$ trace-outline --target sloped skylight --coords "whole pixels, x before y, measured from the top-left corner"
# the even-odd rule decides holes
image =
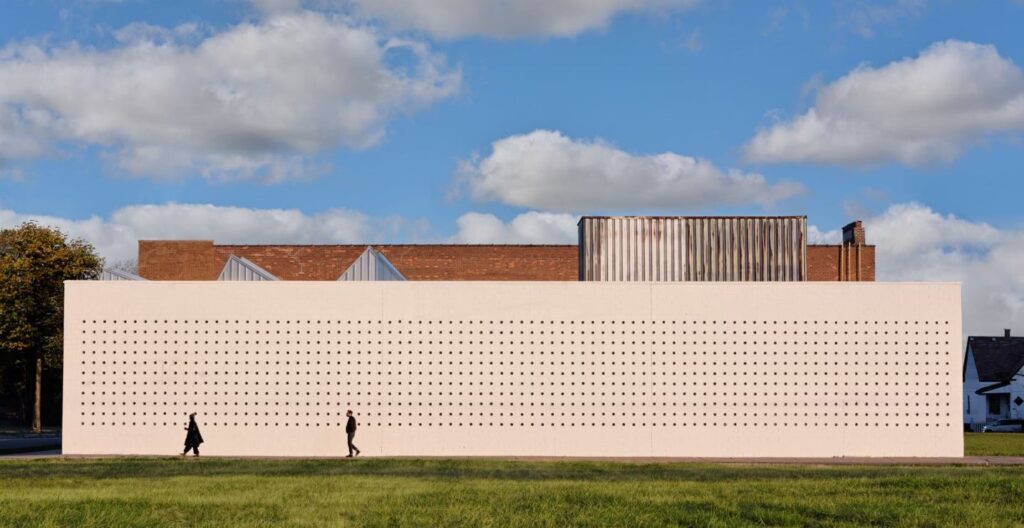
[[[232,254],[228,259],[217,280],[222,281],[275,281],[279,279],[269,272],[247,259]]]
[[[405,281],[405,277],[398,271],[384,255],[369,245],[365,250],[337,280],[342,281]]]

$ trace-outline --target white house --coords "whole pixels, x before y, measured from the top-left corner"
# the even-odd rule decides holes
[[[1011,337],[1010,330],[1006,330],[1003,337],[986,337],[972,336],[968,338],[964,360],[963,379],[964,405],[964,424],[978,431],[983,424],[1002,418],[1024,418],[1024,337]]]

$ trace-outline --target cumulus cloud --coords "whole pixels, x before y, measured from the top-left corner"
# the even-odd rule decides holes
[[[688,9],[698,4],[700,0],[348,0],[345,4],[353,6],[354,10],[362,15],[385,20],[396,28],[421,30],[442,38],[454,38],[480,35],[499,38],[542,36],[566,37],[607,26],[615,16],[625,13],[656,13]],[[264,4],[269,0],[256,0]]]
[[[82,238],[93,244],[109,262],[136,257],[138,239],[211,239],[220,243],[259,244],[365,243],[384,242],[397,237],[414,236],[424,228],[421,224],[396,217],[372,217],[353,210],[334,209],[315,214],[307,214],[295,209],[257,209],[196,204],[161,204],[129,206],[117,210],[107,218],[93,216],[83,219],[72,219],[50,216],[21,214],[11,210],[0,209],[0,228],[11,228],[30,220],[58,228],[73,237]]]
[[[48,137],[44,130],[51,122],[47,113],[21,107],[6,107],[0,104],[0,167],[4,166],[10,159],[32,158],[42,156],[50,150]]]
[[[861,165],[893,161],[911,165],[918,165],[953,160],[967,146],[990,137],[1024,130],[1024,72],[1010,60],[1000,55],[994,46],[952,40],[934,44],[913,58],[907,58],[879,68],[862,65],[838,80],[819,89],[814,106],[804,114],[758,132],[744,149],[747,161],[772,163],[783,162]]]
[[[289,12],[269,16],[257,23],[243,23],[218,33],[198,37],[195,25],[170,29],[134,24],[114,34],[120,43],[109,49],[88,48],[72,43],[61,47],[19,42],[0,50],[0,162],[37,157],[64,143],[98,146],[119,168],[133,175],[168,176],[197,173],[212,179],[252,178],[275,181],[309,174],[309,156],[336,148],[365,148],[379,141],[389,120],[397,113],[412,111],[457,92],[461,76],[422,42],[385,37],[372,28],[338,17],[309,12]]]
[[[668,152],[654,155],[634,155],[601,140],[589,141],[572,139],[556,131],[537,130],[528,134],[512,136],[493,142],[490,156],[461,162],[457,177],[459,184],[467,187],[475,200],[498,201],[511,205],[559,212],[659,208],[677,210],[748,204],[770,205],[799,193],[802,188],[794,182],[770,183],[760,174],[720,169],[709,161]]]
[[[15,227],[29,221],[58,228],[72,237],[86,239],[110,262],[136,258],[138,240],[162,240],[203,239],[225,244],[333,244],[393,243],[397,240],[436,240],[425,220],[411,220],[398,216],[376,217],[348,209],[334,209],[310,215],[296,209],[261,209],[200,204],[173,203],[134,205],[118,209],[107,217],[94,215],[81,220],[55,216],[24,214],[8,209],[0,209],[0,229]],[[506,223],[493,214],[474,212],[465,213],[457,219],[457,232],[447,239],[452,243],[475,244],[575,244],[578,216],[532,211],[520,214]]]
[[[532,211],[520,214],[508,222],[503,221],[493,214],[474,212],[465,213],[457,219],[457,233],[451,238],[454,243],[483,244],[515,243],[520,244],[575,244],[577,240],[577,227],[578,217],[570,214],[552,213]]]
[[[809,225],[807,229],[808,243],[813,244],[832,245],[841,243],[842,239],[842,233],[839,229],[824,231],[820,230],[816,225]]]
[[[982,222],[974,222],[951,215],[943,215],[926,206],[914,203],[892,205],[883,213],[864,221],[869,244],[876,244],[877,279],[881,281],[962,281],[964,324],[965,335],[1002,335],[1002,328],[1012,328],[1024,333],[1024,257],[1024,229],[999,229]],[[822,233],[812,229],[809,234],[813,243],[817,232],[818,243],[837,243],[842,235],[837,231]]]

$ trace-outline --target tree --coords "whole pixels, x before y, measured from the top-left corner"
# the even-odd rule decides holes
[[[4,379],[13,374],[20,379],[13,382],[23,404],[29,402],[28,389],[32,386],[32,429],[37,432],[42,428],[43,371],[48,368],[59,374],[62,370],[64,280],[95,279],[102,270],[103,262],[91,245],[81,239],[70,239],[59,230],[29,222],[16,228],[0,230],[0,351],[5,368]],[[48,390],[56,392],[60,387]]]
[[[110,262],[105,265],[105,269],[122,271],[136,275],[138,274],[138,263],[136,259],[124,258],[126,259],[120,259]]]

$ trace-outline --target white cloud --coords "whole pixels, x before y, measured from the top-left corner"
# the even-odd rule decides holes
[[[110,261],[136,257],[138,239],[212,239],[219,243],[258,244],[364,243],[385,242],[395,237],[414,236],[424,228],[421,224],[397,217],[377,218],[351,210],[334,209],[311,215],[294,209],[257,209],[196,204],[169,203],[160,205],[140,205],[121,208],[107,218],[94,216],[84,219],[70,219],[50,216],[21,214],[11,210],[0,209],[0,228],[10,228],[32,220],[44,225],[54,226],[74,237],[84,238],[95,246],[100,254]]]
[[[891,205],[884,213],[866,221],[866,227],[871,229],[873,242],[878,245],[890,259],[915,258],[925,253],[937,250],[947,252],[955,251],[968,252],[994,247],[1004,240],[1006,233],[984,223],[976,223],[961,219],[953,215],[941,215],[930,208],[916,203]],[[902,266],[894,266],[886,271],[891,274],[907,273],[914,274],[918,273],[910,267]]]
[[[1010,60],[1001,56],[993,46],[951,40],[934,44],[914,58],[907,58],[879,68],[861,66],[840,79],[821,88],[813,108],[790,121],[777,124],[758,132],[746,147],[745,156],[748,161],[773,163],[784,162],[861,165],[893,161],[913,165],[953,160],[967,146],[992,136],[1024,130],[1024,72]]]
[[[422,30],[443,38],[455,38],[479,35],[500,38],[539,36],[572,36],[590,30],[606,27],[615,16],[625,13],[653,13],[687,9],[697,5],[700,0],[349,0],[345,3],[352,5],[362,15],[385,20],[397,28]]]
[[[925,10],[927,6],[927,0],[901,0],[878,2],[862,0],[844,0],[836,3],[840,25],[847,28],[864,38],[873,38],[876,33],[876,26],[893,24],[902,19],[920,16]]]
[[[49,151],[49,139],[43,130],[50,124],[49,114],[22,107],[0,105],[0,167],[6,165],[5,160],[23,158],[30,158],[42,156]]]
[[[0,209],[0,229],[12,228],[29,221],[57,228],[71,236],[89,241],[108,262],[136,258],[138,240],[212,240],[222,244],[338,244],[393,243],[397,240],[436,240],[426,220],[410,220],[398,216],[376,217],[348,209],[333,209],[310,215],[296,209],[261,209],[200,204],[171,203],[135,205],[116,210],[108,218],[95,215],[82,219],[20,213],[9,209]],[[577,216],[538,212],[522,213],[506,223],[491,214],[469,212],[457,218],[457,232],[447,239],[453,243],[482,244],[505,243],[536,244],[575,244]]]
[[[999,229],[984,223],[970,221],[951,215],[941,215],[925,205],[909,203],[892,205],[883,214],[864,220],[868,243],[876,245],[877,279],[881,281],[962,281],[964,325],[965,335],[1002,335],[1002,328],[1012,328],[1024,333],[1024,243],[1024,229]],[[818,241],[837,243],[841,237],[837,230],[818,235]],[[811,241],[815,241],[816,228],[810,230]]]
[[[269,16],[259,23],[243,23],[216,34],[196,38],[196,26],[167,29],[136,23],[116,33],[121,43],[110,49],[85,48],[73,43],[59,48],[27,43],[0,48],[0,161],[37,157],[63,143],[99,146],[110,160],[128,173],[147,176],[174,176],[196,172],[212,179],[256,178],[274,181],[307,174],[308,156],[337,148],[365,148],[379,141],[389,120],[397,113],[411,111],[457,92],[461,73],[445,66],[443,59],[421,42],[384,37],[369,26],[356,25],[347,19],[309,12],[294,12]]]
[[[520,214],[507,223],[492,214],[473,212],[463,214],[457,220],[458,231],[451,241],[457,243],[480,244],[515,243],[520,244],[575,244],[577,240],[577,227],[578,217],[570,214],[549,213],[532,211]]]
[[[661,14],[687,10],[700,4],[703,0],[248,0],[258,12],[270,14],[289,12],[304,8],[345,12],[361,17],[384,22],[394,29],[422,31],[439,38],[450,39],[477,36],[505,39],[525,37],[571,37],[587,31],[604,28],[617,16],[628,13]],[[699,35],[691,38],[690,45],[699,45]]]
[[[582,141],[567,137],[556,131],[537,130],[528,134],[512,136],[494,142],[489,157],[461,162],[457,178],[460,184],[467,185],[474,199],[500,201],[510,205],[554,211],[580,211],[661,208],[675,210],[696,209],[724,205],[754,204],[769,205],[799,193],[802,187],[792,182],[769,184],[761,174],[719,169],[708,161],[668,152],[654,155],[633,155],[603,141]]]
[[[815,244],[832,245],[841,243],[842,239],[842,231],[837,229],[826,231],[821,231],[816,225],[808,225],[808,244]]]

